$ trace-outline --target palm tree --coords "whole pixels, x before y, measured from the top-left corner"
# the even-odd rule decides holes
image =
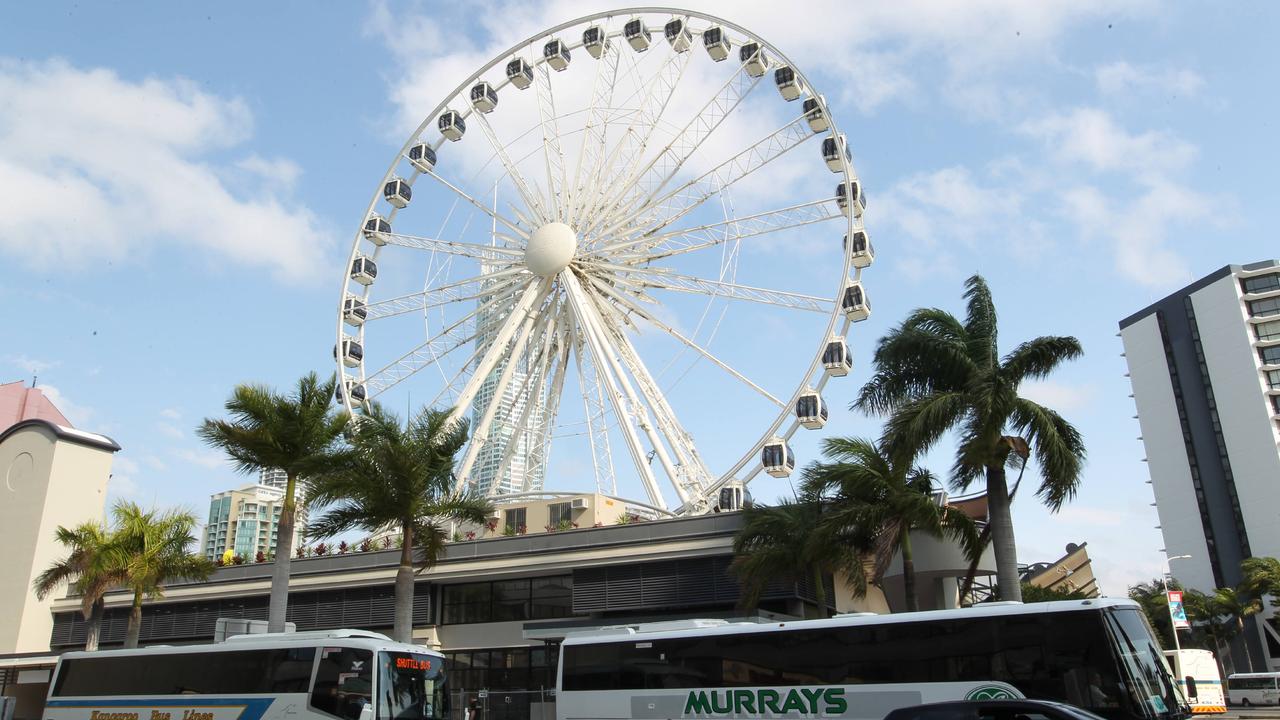
[[[1034,456],[1042,476],[1037,495],[1054,512],[1076,495],[1086,451],[1080,433],[1055,411],[1017,394],[1023,380],[1047,377],[1060,363],[1080,356],[1083,350],[1076,338],[1047,336],[1025,342],[1001,358],[999,354],[996,314],[990,291],[980,275],[966,280],[967,315],[964,323],[941,309],[917,309],[878,343],[874,359],[876,373],[861,390],[854,407],[876,414],[889,414],[884,443],[891,456],[905,458],[919,456],[951,429],[959,432],[957,454],[952,470],[952,485],[963,491],[980,477],[985,476],[998,583],[1003,600],[1019,600],[1021,595],[1006,467],[1017,463],[1018,451],[1025,446]]]
[[[1280,561],[1273,557],[1251,557],[1242,561],[1241,570],[1243,577],[1242,586],[1250,594],[1259,599],[1269,597],[1273,604],[1280,604]]]
[[[847,531],[842,533],[830,524],[824,524],[822,506],[814,497],[795,501],[784,500],[777,506],[756,505],[743,510],[743,526],[735,537],[733,545],[735,555],[730,567],[743,586],[742,606],[755,607],[768,585],[775,580],[812,581],[820,615],[827,617],[828,601],[823,580],[825,575],[845,571],[857,595],[865,594],[866,576],[863,560],[864,552],[873,542],[868,532],[855,537]]]
[[[105,604],[103,595],[121,581],[120,573],[108,566],[106,556],[111,537],[110,531],[100,522],[86,522],[69,529],[59,525],[54,536],[69,551],[66,558],[55,561],[34,580],[33,589],[37,597],[42,600],[64,583],[81,596],[81,610],[87,625],[85,651],[97,650]]]
[[[489,500],[464,492],[453,492],[455,455],[467,441],[467,423],[450,420],[448,411],[428,409],[421,412],[403,429],[398,418],[376,405],[351,430],[351,449],[335,456],[329,469],[310,478],[311,500],[319,505],[336,504],[310,525],[308,535],[325,538],[352,529],[375,531],[388,526],[398,526],[402,536],[400,564],[396,575],[394,638],[401,642],[411,642],[415,566],[421,570],[435,565],[448,539],[447,521],[482,523],[493,509]]]
[[[913,530],[937,538],[948,536],[960,543],[970,559],[981,553],[975,522],[963,513],[938,505],[933,499],[934,476],[927,470],[904,461],[893,462],[874,441],[860,438],[829,438],[823,441],[823,454],[832,461],[811,463],[802,474],[802,494],[822,499],[827,508],[822,522],[833,527],[872,533],[874,538],[872,582],[879,583],[895,553],[901,553],[907,611],[918,610],[911,536]]]
[[[1232,622],[1234,627],[1233,635],[1244,635],[1244,619],[1262,611],[1263,607],[1261,601],[1246,590],[1238,588],[1224,587],[1217,589],[1209,595],[1211,607],[1215,609],[1217,615],[1224,616]],[[1242,639],[1251,670],[1256,668],[1247,636]]]
[[[346,417],[334,411],[332,403],[337,381],[321,382],[314,372],[299,380],[295,391],[287,397],[261,385],[238,385],[225,405],[231,420],[206,419],[196,432],[207,444],[222,449],[232,458],[238,471],[247,474],[270,468],[283,469],[287,478],[284,501],[278,523],[269,606],[268,632],[283,632],[287,613],[289,574],[293,546],[297,482],[323,468],[346,422]]]
[[[109,544],[106,563],[122,576],[124,586],[132,592],[133,598],[124,647],[137,648],[141,625],[142,603],[144,596],[155,599],[163,596],[164,585],[172,579],[206,580],[215,568],[211,560],[187,551],[197,540],[193,533],[197,520],[191,512],[172,510],[161,512],[153,509],[145,511],[135,503],[120,500],[111,510],[115,528]]]

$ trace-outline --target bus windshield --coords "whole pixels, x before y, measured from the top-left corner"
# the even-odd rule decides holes
[[[449,709],[445,672],[442,661],[437,657],[416,653],[383,651],[379,653],[379,679],[377,705],[377,720],[442,720],[448,717]]]
[[[1111,620],[1111,628],[1119,648],[1118,654],[1122,670],[1128,682],[1128,698],[1138,705],[1139,714],[1149,717],[1163,716],[1189,706],[1181,692],[1171,680],[1171,675],[1164,661],[1162,649],[1155,645],[1154,636],[1145,620],[1138,610],[1125,608],[1112,611],[1107,615]]]

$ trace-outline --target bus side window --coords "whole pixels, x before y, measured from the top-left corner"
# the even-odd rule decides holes
[[[371,651],[349,648],[327,647],[322,649],[310,698],[310,705],[321,712],[346,720],[359,720],[363,707],[372,699],[372,676],[373,656]]]
[[[1196,684],[1196,680],[1192,676],[1188,675],[1185,678],[1188,698],[1193,699],[1198,698],[1198,693]]]

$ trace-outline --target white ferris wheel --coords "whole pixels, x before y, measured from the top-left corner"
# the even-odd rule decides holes
[[[729,21],[684,9],[643,8],[590,15],[536,34],[500,54],[451,91],[408,138],[380,183],[357,232],[344,273],[337,328],[338,401],[357,414],[371,401],[451,407],[455,417],[469,419],[472,437],[457,461],[458,484],[495,497],[543,492],[553,449],[560,459],[555,478],[593,481],[599,493],[644,492],[643,506],[662,514],[693,514],[742,503],[746,484],[762,472],[784,478],[796,467],[790,441],[797,432],[823,427],[828,415],[824,387],[850,370],[849,328],[871,312],[860,274],[875,256],[862,222],[865,199],[847,145],[822,95],[777,47]]]

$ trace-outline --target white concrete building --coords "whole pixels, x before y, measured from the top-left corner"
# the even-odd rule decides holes
[[[1167,555],[1192,557],[1175,561],[1171,571],[1187,587],[1206,591],[1240,582],[1240,561],[1253,556],[1280,556],[1280,261],[1272,260],[1241,266],[1227,266],[1127,318],[1119,324]],[[1280,636],[1261,622],[1257,634],[1249,634],[1254,658],[1269,657],[1273,667],[1280,667]],[[1245,659],[1237,653],[1237,667]]]

